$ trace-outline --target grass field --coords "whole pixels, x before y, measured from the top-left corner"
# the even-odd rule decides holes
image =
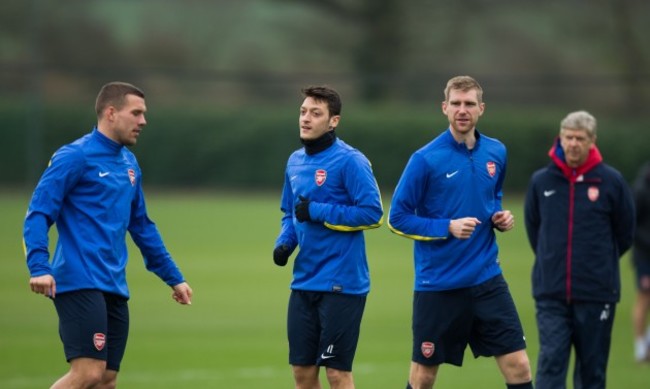
[[[195,292],[193,306],[180,306],[172,301],[169,288],[144,268],[140,254],[132,245],[128,276],[131,293],[131,334],[118,382],[119,388],[292,388],[293,383],[287,359],[285,321],[291,267],[279,268],[272,264],[271,253],[280,224],[279,193],[159,193],[150,191],[148,199],[149,214],[157,224],[167,245]],[[58,336],[56,314],[50,301],[29,291],[27,270],[22,249],[22,223],[30,193],[0,192],[0,382],[0,388],[45,388],[68,369]],[[407,377],[410,355],[410,324],[412,285],[412,243],[394,235],[385,227],[366,233],[373,288],[368,298],[354,370],[357,388],[404,388]],[[530,287],[531,252],[526,241],[520,200],[506,204],[515,214],[517,225],[513,231],[500,235],[501,261],[525,327],[533,370],[537,357],[537,333]],[[630,311],[634,290],[628,256],[622,261],[623,299],[617,310],[608,374],[608,388],[649,388],[650,366],[635,364],[633,359]],[[441,368],[436,388],[505,388],[493,358],[473,359],[468,351],[462,368],[445,365]]]

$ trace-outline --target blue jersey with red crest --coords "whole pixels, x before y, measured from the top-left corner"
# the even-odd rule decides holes
[[[506,148],[500,141],[483,135],[476,131],[476,142],[473,149],[468,149],[464,143],[457,143],[449,129],[412,155],[394,192],[388,219],[389,228],[397,234],[414,240],[415,291],[441,291],[478,285],[501,273],[498,257],[498,249],[491,219],[495,212],[502,210],[502,189],[506,168]],[[481,222],[469,239],[459,240],[449,233],[450,220],[473,216]]]
[[[299,251],[294,262],[291,288],[297,290],[336,292],[359,295],[368,294],[370,285],[363,230],[379,227],[383,219],[383,211],[380,194],[370,163],[362,153],[338,139],[328,148],[311,156],[302,149],[295,151],[290,157],[286,167],[281,206],[284,215],[281,222],[281,231],[276,241],[276,246],[284,244],[293,250],[299,245]],[[310,200],[309,210],[312,222],[300,222],[295,218],[294,207],[300,196]]]
[[[28,268],[32,277],[50,274],[55,278],[57,293],[86,289],[94,289],[129,297],[125,271],[128,256],[125,238],[127,230],[142,253],[147,269],[155,273],[170,286],[184,282],[183,277],[164,245],[155,224],[148,218],[141,183],[141,172],[135,156],[125,147],[106,137],[95,128],[92,132],[56,151],[33,193],[24,224],[24,240]],[[48,232],[52,224],[56,224],[59,238],[50,264],[48,246]]]

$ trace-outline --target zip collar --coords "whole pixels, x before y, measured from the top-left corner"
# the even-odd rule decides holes
[[[549,156],[555,164],[562,172],[567,179],[572,182],[576,182],[579,178],[599,164],[603,161],[601,153],[595,144],[590,147],[588,156],[585,162],[576,168],[573,168],[567,165],[564,152],[561,146],[560,139],[558,136],[548,153]]]

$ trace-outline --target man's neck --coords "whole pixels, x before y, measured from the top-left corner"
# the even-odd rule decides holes
[[[456,142],[465,144],[468,149],[473,149],[476,143],[475,128],[466,133],[460,133],[451,128],[451,133],[453,137]]]

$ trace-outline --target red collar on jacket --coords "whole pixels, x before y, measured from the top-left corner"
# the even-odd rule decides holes
[[[586,173],[602,162],[603,158],[595,144],[591,146],[587,159],[583,164],[576,168],[572,168],[567,165],[565,159],[565,155],[560,143],[560,139],[558,136],[548,153],[549,156],[560,169],[570,182],[575,182]]]

